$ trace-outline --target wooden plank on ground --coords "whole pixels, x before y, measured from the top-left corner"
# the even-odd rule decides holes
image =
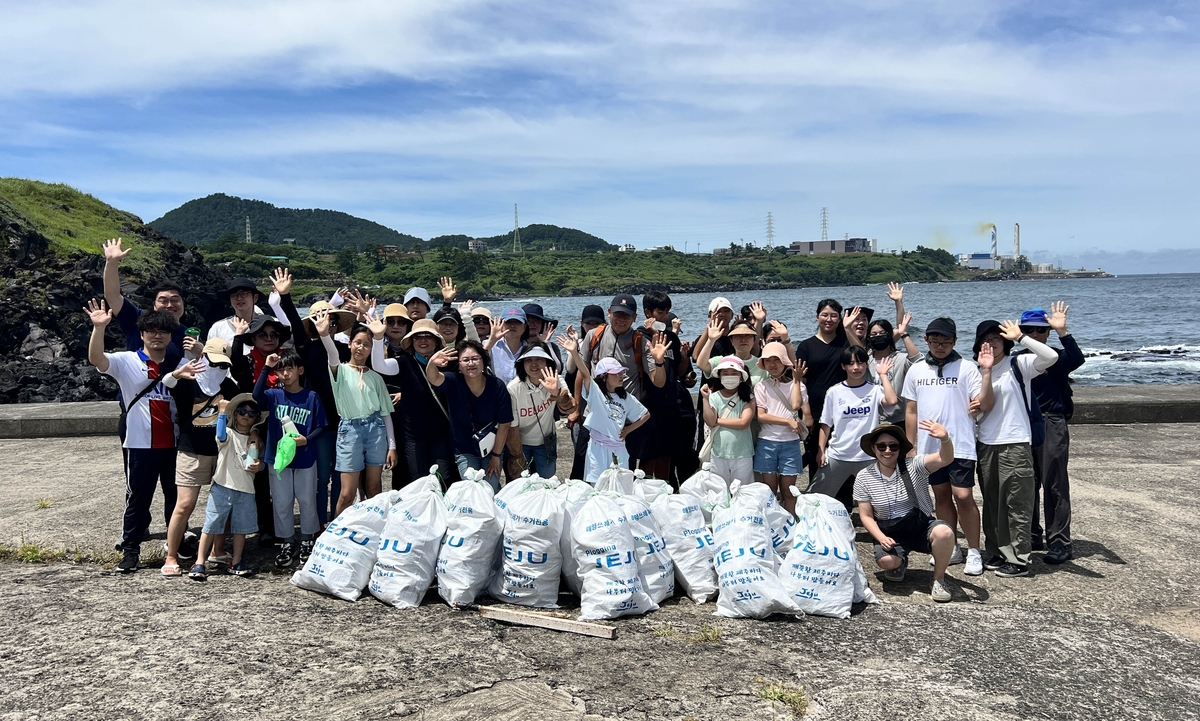
[[[552,616],[500,606],[479,606],[478,610],[481,617],[519,625],[531,626],[607,639],[615,639],[616,627]]]

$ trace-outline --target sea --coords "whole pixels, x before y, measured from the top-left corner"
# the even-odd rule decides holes
[[[1022,311],[1036,307],[1047,308],[1058,299],[1068,303],[1068,329],[1086,354],[1086,364],[1071,375],[1081,385],[1200,384],[1200,274],[1122,275],[1114,278],[1033,280],[977,282],[909,283],[904,286],[904,305],[913,315],[911,330],[919,348],[924,351],[921,331],[930,320],[941,315],[955,319],[959,332],[958,352],[970,358],[976,324],[985,319],[1018,319]],[[724,294],[737,310],[757,299],[767,305],[768,317],[785,322],[794,341],[815,333],[816,305],[823,298],[835,298],[845,307],[859,305],[874,308],[876,316],[894,320],[894,308],[882,285],[735,292]],[[540,302],[549,316],[559,319],[561,328],[578,323],[583,306],[594,303],[607,309],[611,296],[599,297],[532,297],[483,304],[497,312],[510,303]],[[710,300],[719,293],[672,293],[673,310],[683,321],[682,338],[695,339],[703,330]],[[1050,345],[1057,345],[1053,332]]]

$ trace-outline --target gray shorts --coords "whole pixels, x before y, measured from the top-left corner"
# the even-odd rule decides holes
[[[875,461],[871,459],[863,461],[848,461],[832,459],[827,456],[825,465],[817,467],[814,472],[806,493],[821,493],[835,498],[847,482],[853,484],[853,479],[859,471],[869,467]]]

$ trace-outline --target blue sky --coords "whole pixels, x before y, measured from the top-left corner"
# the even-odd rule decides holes
[[[1023,247],[1038,258],[1196,247],[1200,90],[1200,11],[1196,3],[1044,2],[563,2],[299,2],[270,3],[0,3],[7,39],[0,47],[0,174],[66,182],[150,220],[192,198],[219,192],[290,206],[344,210],[425,238],[448,233],[491,235],[511,230],[513,202],[521,204],[521,222],[574,226],[615,242],[708,249],[742,239],[764,242],[766,213],[773,212],[777,242],[819,238],[821,207],[830,208],[830,234],[875,237],[885,249],[936,244],[956,252],[986,249],[980,222],[997,223],[1003,249],[1011,244],[1013,222],[1021,222]]]

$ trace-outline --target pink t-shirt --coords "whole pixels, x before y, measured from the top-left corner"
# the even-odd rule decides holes
[[[791,418],[802,421],[802,411],[792,411],[790,404],[793,382],[780,383],[768,378],[759,382],[754,388],[755,401],[759,409],[770,415],[782,418]],[[797,441],[800,437],[788,428],[779,424],[761,424],[759,438],[774,441]],[[801,382],[801,394],[803,404],[808,402],[807,388]]]

